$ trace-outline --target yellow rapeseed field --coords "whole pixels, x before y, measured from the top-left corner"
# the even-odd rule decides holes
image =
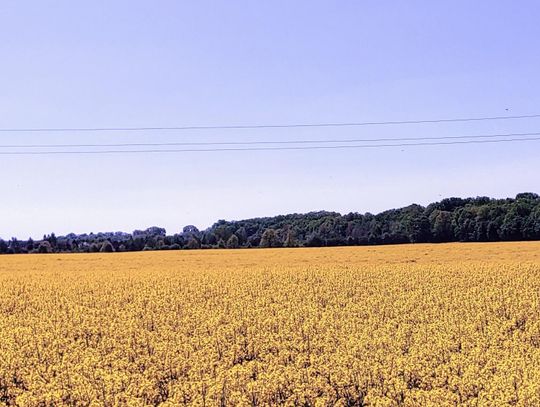
[[[540,406],[540,243],[505,243],[497,244],[461,244],[313,249],[230,250],[155,252],[114,254],[2,256],[0,260],[0,405],[41,406],[185,405],[446,406]]]

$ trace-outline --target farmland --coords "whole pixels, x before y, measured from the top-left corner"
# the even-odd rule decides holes
[[[515,243],[416,245],[340,248],[230,250],[10,256],[0,256],[0,405],[165,405],[369,405],[374,406],[465,405],[540,405],[540,242]]]

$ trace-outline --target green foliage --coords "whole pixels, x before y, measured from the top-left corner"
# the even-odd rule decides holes
[[[195,238],[193,237],[189,239],[185,247],[187,249],[198,249],[201,247],[200,242]]]
[[[278,247],[279,245],[279,240],[277,234],[275,230],[271,228],[267,228],[262,235],[260,243],[260,247],[267,248],[274,247]]]
[[[105,241],[102,245],[100,251],[101,252],[110,253],[115,251],[114,247],[113,246],[110,241]]]
[[[141,250],[257,247],[289,247],[304,246],[308,247],[431,242],[540,240],[540,195],[528,192],[518,194],[515,199],[491,199],[487,197],[465,198],[448,198],[425,207],[415,204],[402,208],[385,211],[376,215],[369,213],[350,213],[345,215],[325,211],[232,221],[221,220],[202,232],[193,225],[186,226],[181,233],[167,236],[165,229],[153,226],[145,230],[136,230],[132,234],[120,232],[61,236],[57,237],[54,233],[47,235],[40,241],[22,241],[14,238],[7,242],[0,239],[0,254],[38,252],[42,253],[61,252],[137,251]]]
[[[43,254],[52,252],[52,248],[49,242],[45,240],[46,241],[41,242],[38,247],[38,252]]]
[[[227,244],[227,248],[234,249],[238,248],[239,246],[239,241],[238,237],[234,234],[228,239],[226,246]]]
[[[295,240],[293,232],[289,230],[287,233],[285,241],[283,246],[286,247],[296,247],[297,245],[296,238]]]

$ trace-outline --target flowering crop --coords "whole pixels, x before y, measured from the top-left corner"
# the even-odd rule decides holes
[[[130,405],[284,405],[455,406],[540,405],[540,243],[503,243],[491,244],[404,245],[400,246],[312,249],[181,251],[110,254],[8,256],[0,257],[0,405],[42,406],[65,405]]]

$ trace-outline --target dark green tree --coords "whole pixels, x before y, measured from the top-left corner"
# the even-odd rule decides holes
[[[265,248],[275,247],[279,247],[279,243],[276,231],[271,228],[267,228],[264,232],[261,237],[261,238],[259,246]]]
[[[38,252],[44,254],[48,253],[52,253],[52,247],[49,241],[45,240],[40,243],[38,248]]]
[[[100,249],[100,252],[109,253],[111,253],[115,251],[113,246],[110,241],[106,240],[108,241],[103,242]]]
[[[227,248],[231,249],[235,249],[239,247],[239,241],[238,237],[234,234],[228,239],[226,246],[227,244]]]
[[[187,243],[186,246],[187,249],[200,249],[200,243],[197,239],[193,238],[190,238]]]

